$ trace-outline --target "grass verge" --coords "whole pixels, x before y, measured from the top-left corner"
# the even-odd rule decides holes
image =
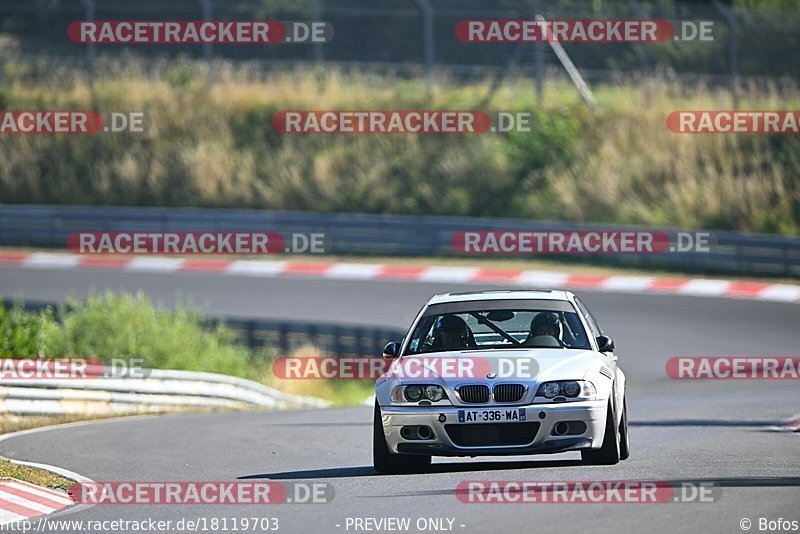
[[[16,464],[6,459],[0,459],[0,478],[8,477],[48,488],[65,490],[75,483],[74,481],[51,472],[44,470],[23,465]]]

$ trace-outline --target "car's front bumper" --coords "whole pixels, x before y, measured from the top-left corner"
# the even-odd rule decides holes
[[[607,401],[593,401],[515,406],[471,406],[467,407],[445,406],[428,407],[412,406],[381,406],[382,424],[387,444],[391,452],[445,456],[469,456],[543,454],[601,447],[604,435],[607,409]],[[517,410],[524,407],[526,414],[525,422],[529,423],[523,430],[517,425],[519,436],[515,436],[513,444],[504,444],[509,436],[492,443],[493,436],[503,432],[516,423],[467,423],[472,433],[486,431],[480,445],[465,445],[457,427],[466,423],[458,423],[458,410]],[[553,432],[558,422],[583,422],[587,426],[583,433],[559,436]],[[434,436],[426,440],[401,435],[401,429],[405,426],[423,426],[429,426]]]

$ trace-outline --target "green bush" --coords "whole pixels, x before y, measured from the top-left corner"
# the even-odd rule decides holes
[[[55,320],[53,310],[44,310],[38,313],[26,312],[18,308],[8,310],[0,309],[0,356],[28,357],[41,356],[74,356],[99,358],[108,361],[113,358],[129,359],[142,358],[144,367],[153,368],[214,372],[243,377],[255,376],[256,372],[250,367],[248,350],[235,344],[235,335],[222,325],[212,330],[203,327],[203,316],[179,306],[174,312],[161,307],[142,294],[116,294],[108,293],[82,300],[71,299],[57,310],[59,321]]]
[[[49,354],[48,334],[52,329],[55,323],[52,310],[43,310],[38,313],[28,313],[19,306],[8,309],[0,301],[0,355],[18,357],[35,357]]]

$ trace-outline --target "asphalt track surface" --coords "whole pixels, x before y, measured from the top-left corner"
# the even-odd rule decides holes
[[[575,453],[547,456],[477,459],[436,459],[429,474],[381,476],[371,469],[371,407],[255,413],[174,415],[92,423],[18,436],[0,443],[0,455],[64,467],[98,481],[205,481],[259,480],[286,483],[332,483],[336,496],[330,504],[285,504],[269,506],[95,506],[55,518],[80,520],[278,517],[281,532],[346,533],[347,518],[409,517],[413,533],[418,518],[452,518],[454,532],[650,532],[742,532],[741,519],[752,520],[751,531],[759,532],[759,518],[800,520],[800,434],[773,430],[800,412],[800,392],[797,381],[677,381],[666,377],[664,365],[673,356],[728,355],[797,356],[800,344],[800,305],[699,297],[578,292],[616,342],[621,365],[627,374],[632,458],[615,466],[581,466]],[[251,317],[314,320],[405,328],[426,299],[438,292],[476,289],[475,285],[364,281],[354,282],[289,278],[228,278],[220,275],[120,273],[89,271],[36,271],[0,266],[0,294],[42,300],[61,300],[66,294],[82,295],[107,288],[143,291],[170,305],[179,293],[210,312]],[[460,501],[454,489],[464,480],[654,480],[716,483],[715,502],[650,504],[467,504]]]

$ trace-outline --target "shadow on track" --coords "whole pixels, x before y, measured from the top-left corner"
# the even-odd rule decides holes
[[[371,422],[309,422],[305,423],[268,423],[267,426],[272,427],[349,427],[372,427],[373,423]]]
[[[704,486],[712,488],[758,488],[762,487],[773,488],[800,487],[800,477],[732,477],[728,478],[706,478],[662,480],[657,480],[657,482],[672,485],[675,489],[684,485],[690,485],[695,487]],[[468,490],[454,488],[443,490],[417,491],[387,495],[373,495],[370,497],[388,497],[451,495],[467,494]],[[647,479],[636,479],[640,481],[648,481]],[[588,479],[583,482],[593,482]],[[654,478],[649,481],[656,481]]]
[[[460,463],[456,462],[446,463],[434,463],[421,474],[508,470],[517,469],[535,469],[579,466],[583,465],[580,460],[548,460],[550,461],[480,462]],[[361,467],[349,467],[309,470],[243,475],[236,480],[262,479],[283,480],[329,478],[345,478],[391,476],[398,475],[386,475],[376,472],[370,465]]]
[[[630,420],[628,424],[635,427],[641,426],[652,427],[755,427],[764,427],[779,426],[784,423],[775,421],[755,420],[744,421],[712,419],[675,419],[671,420]]]

